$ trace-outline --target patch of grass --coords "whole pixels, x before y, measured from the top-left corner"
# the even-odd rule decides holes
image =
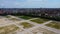
[[[12,18],[9,16],[4,16],[7,18]]]
[[[15,21],[19,21],[21,20],[14,18],[9,19]]]
[[[0,34],[7,34],[15,31],[19,29],[20,28],[15,25],[8,25],[10,26],[0,27]]]
[[[19,25],[23,25],[25,29],[26,28],[29,28],[33,26],[33,25],[26,22],[23,22]]]
[[[33,17],[25,16],[18,16],[20,18],[25,19],[28,20],[26,19],[31,19]]]
[[[40,18],[38,19],[34,19],[30,21],[35,22],[37,22],[35,23],[41,24],[49,20],[45,19],[42,19]]]
[[[60,29],[60,22],[52,22],[48,24],[45,25],[47,26],[58,29]]]

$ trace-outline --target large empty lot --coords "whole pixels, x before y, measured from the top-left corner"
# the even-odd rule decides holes
[[[60,34],[60,22],[56,21],[48,20],[49,19],[38,18],[26,16],[16,16],[8,15],[6,16],[0,16],[0,34]]]

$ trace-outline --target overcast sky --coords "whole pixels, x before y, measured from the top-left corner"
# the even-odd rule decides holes
[[[60,0],[0,0],[0,8],[60,8]]]

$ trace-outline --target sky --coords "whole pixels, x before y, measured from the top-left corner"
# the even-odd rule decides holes
[[[0,0],[0,8],[60,8],[60,0]]]

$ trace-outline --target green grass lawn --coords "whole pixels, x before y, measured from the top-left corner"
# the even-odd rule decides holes
[[[11,18],[11,16],[5,16],[3,17],[10,18]]]
[[[60,29],[60,22],[52,22],[48,24],[45,25],[47,26],[58,29]]]
[[[11,18],[10,20],[17,21],[21,21],[19,19],[15,18]]]
[[[1,33],[0,34],[7,34],[11,32],[13,32],[19,29],[20,28],[15,25],[10,25],[8,26],[0,27],[0,31]]]
[[[25,26],[22,28],[29,28],[33,26],[33,25],[26,22],[21,22],[23,23],[19,24]]]
[[[25,19],[28,20],[26,19],[31,19],[33,17],[25,16],[18,16],[20,18]]]
[[[39,19],[34,19],[30,21],[35,22],[37,22],[35,23],[41,24],[49,20],[47,19],[37,18]]]

